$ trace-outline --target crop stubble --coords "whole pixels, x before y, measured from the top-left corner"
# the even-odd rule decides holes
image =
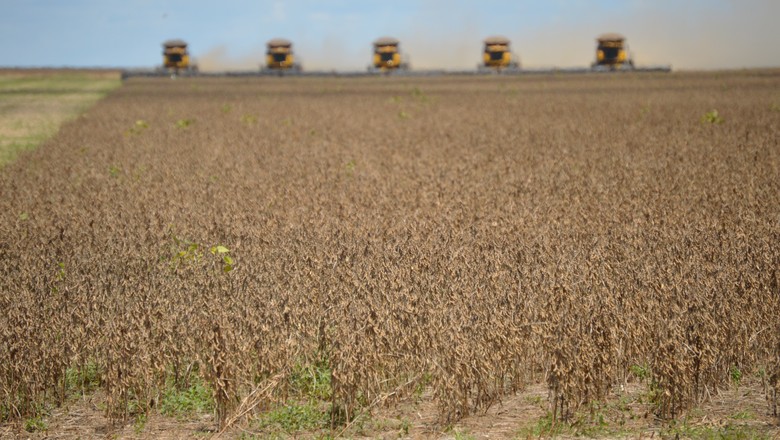
[[[214,391],[222,425],[257,399],[281,399],[294,365],[324,359],[332,373],[334,417],[350,416],[356,409],[402,396],[422,384],[432,389],[443,420],[453,420],[488,406],[531,383],[546,382],[556,417],[564,417],[583,403],[604,398],[613,386],[633,379],[632,366],[649,370],[658,415],[673,417],[729,381],[735,369],[746,374],[764,371],[770,405],[780,371],[780,172],[778,75],[757,73],[492,78],[236,79],[137,79],[128,82],[37,150],[0,170],[0,409],[10,418],[36,413],[43,401],[62,399],[65,370],[94,363],[99,367],[111,418],[150,406],[169,377],[179,377],[193,364]],[[725,120],[722,124],[702,123],[701,116],[716,107]],[[209,250],[218,245],[228,248],[233,270]]]

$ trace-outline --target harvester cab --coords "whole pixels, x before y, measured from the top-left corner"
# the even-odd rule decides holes
[[[400,43],[397,39],[390,37],[382,37],[373,42],[374,51],[373,52],[373,63],[369,70],[379,70],[383,71],[400,70],[408,70],[408,63],[402,57],[399,47]]]
[[[510,48],[510,40],[502,36],[492,36],[484,39],[483,62],[480,66],[480,70],[490,69],[494,70],[515,69],[519,69],[519,62],[515,60]]]
[[[266,60],[265,69],[277,71],[300,71],[301,69],[300,64],[296,63],[292,48],[292,42],[288,40],[280,38],[276,38],[267,42]]]
[[[607,69],[611,70],[626,69],[633,69],[634,66],[633,61],[628,50],[628,46],[625,41],[625,37],[616,33],[607,33],[597,37],[596,61],[591,65],[595,69]]]
[[[197,72],[197,66],[191,64],[186,42],[179,39],[175,39],[173,40],[169,40],[163,43],[163,69],[173,73],[188,72]]]

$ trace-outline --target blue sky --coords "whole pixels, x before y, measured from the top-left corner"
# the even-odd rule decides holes
[[[479,60],[480,42],[487,35],[500,34],[509,37],[524,67],[587,66],[593,58],[594,36],[604,32],[619,32],[626,35],[637,65],[670,64],[679,69],[706,69],[780,66],[780,27],[775,23],[780,14],[779,0],[416,0],[376,1],[368,0],[275,0],[261,1],[239,0],[206,1],[198,0],[0,0],[0,66],[151,67],[161,64],[161,42],[172,37],[185,39],[202,70],[253,69],[261,64],[265,41],[278,36],[291,39],[305,69],[349,70],[364,69],[369,62],[371,40],[386,35],[398,37],[414,68],[474,68]]]

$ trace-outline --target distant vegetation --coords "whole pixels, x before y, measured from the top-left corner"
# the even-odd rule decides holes
[[[120,85],[120,72],[104,71],[55,70],[25,70],[5,69],[0,71],[0,166],[12,161],[20,152],[33,149],[56,132],[62,123],[76,116],[112,89]]]

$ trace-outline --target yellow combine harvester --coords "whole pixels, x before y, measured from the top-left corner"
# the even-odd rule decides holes
[[[515,69],[519,68],[519,62],[513,59],[513,55],[510,49],[510,40],[502,36],[492,36],[484,39],[483,64],[479,67],[482,69],[491,69],[495,70],[510,69]]]
[[[397,39],[390,37],[382,37],[373,42],[374,51],[373,52],[373,61],[372,66],[368,69],[375,70],[387,71],[396,70],[408,70],[408,63],[402,57],[399,47],[400,43]]]
[[[196,66],[190,62],[190,57],[187,48],[187,43],[179,39],[174,39],[163,42],[163,70],[176,74],[183,72],[197,72],[197,66]]]
[[[292,48],[292,42],[288,40],[280,38],[276,38],[267,42],[266,63],[265,67],[267,70],[284,71],[300,71],[301,69],[300,64],[296,63]]]
[[[597,37],[596,61],[591,65],[595,69],[607,69],[611,70],[626,69],[634,69],[634,64],[628,50],[628,46],[625,41],[625,37],[616,33],[607,33]]]

